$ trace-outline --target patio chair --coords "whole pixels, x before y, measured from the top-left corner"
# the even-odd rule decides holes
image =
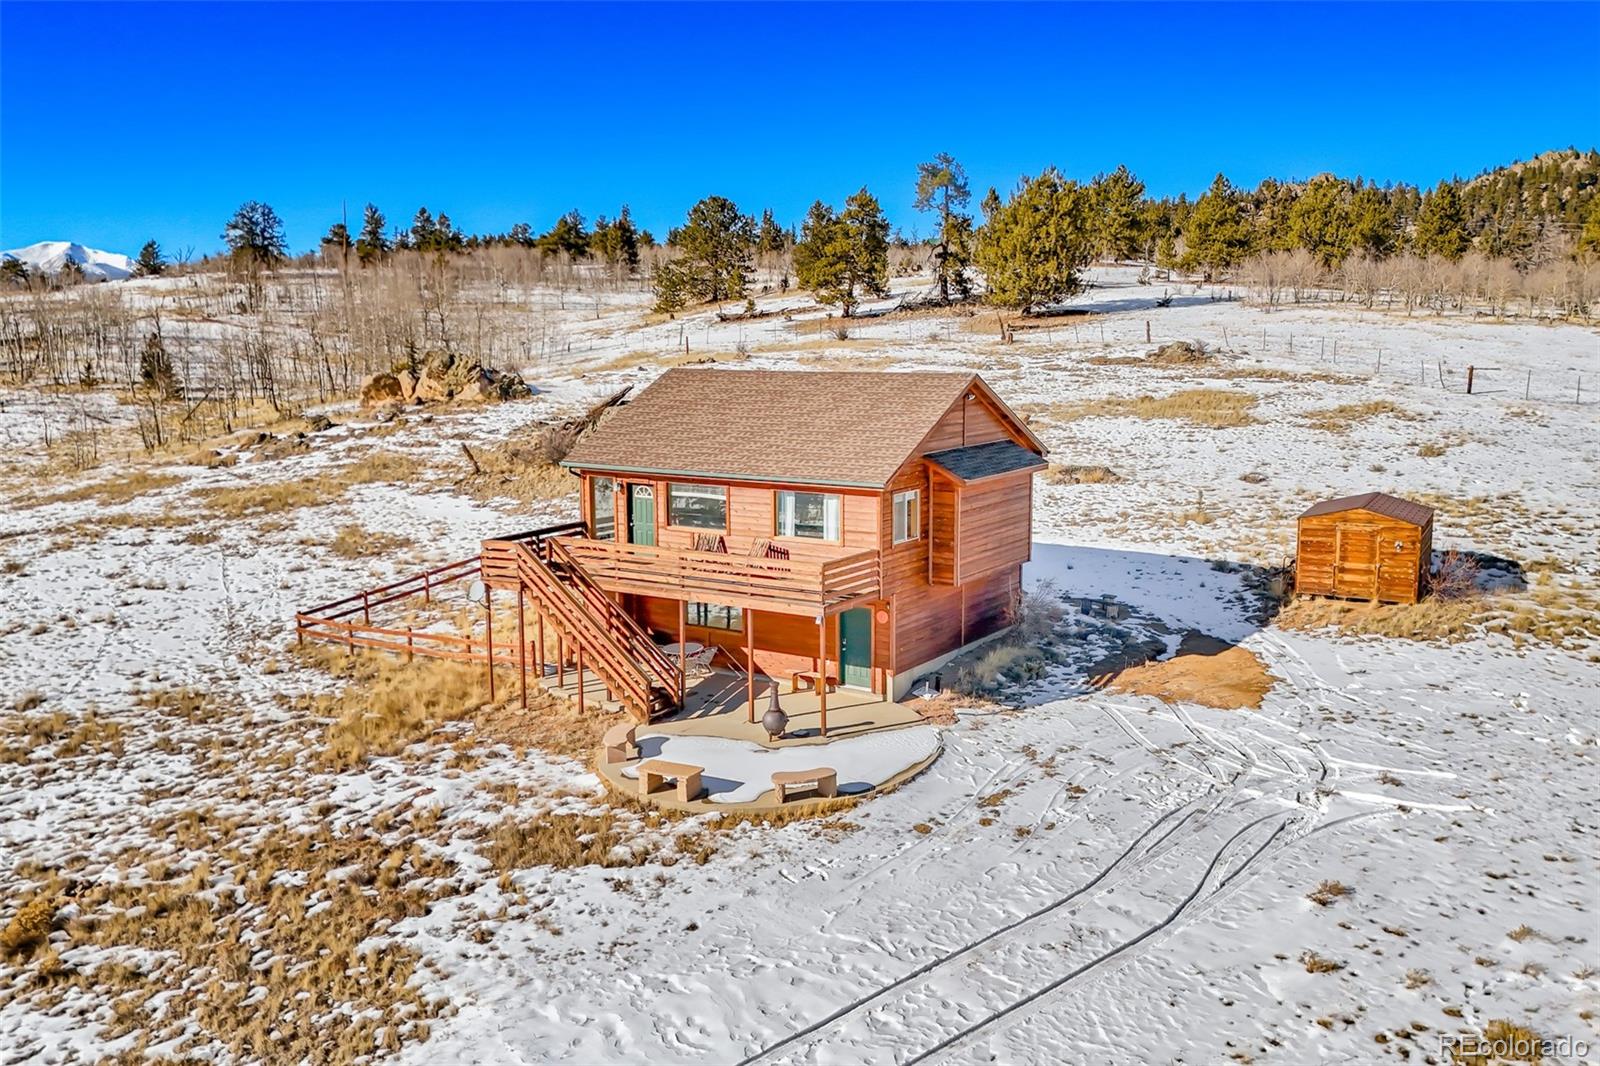
[[[685,677],[696,678],[702,678],[710,675],[713,668],[713,663],[718,650],[715,646],[708,646],[699,651],[685,657],[684,666]]]
[[[702,552],[727,553],[725,539],[722,535],[712,534],[696,534],[693,539],[693,550]]]

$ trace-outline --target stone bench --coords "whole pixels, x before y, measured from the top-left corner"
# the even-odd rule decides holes
[[[823,798],[834,798],[837,794],[837,771],[826,766],[807,770],[774,772],[771,776],[777,799],[780,804],[787,802],[791,792],[814,790],[817,796]]]
[[[830,692],[836,690],[839,682],[836,675],[807,670],[794,672],[790,676],[790,693],[796,693],[802,686],[819,691],[824,683]]]
[[[639,754],[636,739],[636,725],[628,722],[620,722],[607,730],[603,739],[604,761],[608,764],[623,762]]]
[[[668,779],[676,780],[676,798],[682,802],[688,802],[697,798],[701,793],[701,776],[704,768],[690,764],[678,763],[660,759],[652,759],[639,764],[638,771],[641,797],[646,798]]]

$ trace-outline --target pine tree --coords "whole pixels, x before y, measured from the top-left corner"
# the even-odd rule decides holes
[[[789,247],[789,237],[786,231],[776,223],[772,210],[769,208],[764,210],[758,227],[755,245],[756,255],[763,257],[774,257],[782,254]]]
[[[639,249],[638,232],[633,223],[628,205],[623,205],[617,218],[609,221],[603,216],[597,219],[590,243],[590,251],[614,268],[623,267],[631,273],[637,268],[639,261]]]
[[[919,211],[936,213],[939,221],[933,268],[942,301],[948,303],[953,289],[959,297],[970,295],[971,282],[967,272],[972,260],[972,218],[963,211],[970,202],[970,188],[964,168],[950,154],[940,152],[930,161],[919,164],[914,207]]]
[[[134,276],[140,277],[157,276],[163,274],[167,265],[165,258],[157,241],[151,239],[143,245],[135,262],[134,271]]]
[[[333,224],[327,233],[322,239],[321,245],[325,253],[342,254],[350,249],[351,245],[350,237],[345,223],[341,221]]]
[[[832,207],[819,200],[812,205],[802,225],[801,235],[794,248],[793,259],[797,281],[803,288],[810,289],[818,303],[840,304],[846,317],[853,311],[854,297],[850,281],[850,243],[848,230]]]
[[[1379,258],[1392,254],[1398,248],[1400,237],[1399,230],[1392,206],[1382,192],[1373,185],[1364,185],[1358,189],[1351,199],[1349,210],[1351,243],[1354,249]]]
[[[1206,280],[1213,280],[1222,272],[1240,263],[1251,252],[1252,236],[1241,200],[1225,176],[1219,173],[1206,193],[1193,205],[1184,224],[1183,235],[1186,246],[1182,262],[1184,269],[1202,268]]]
[[[587,257],[590,249],[590,235],[581,214],[575,209],[561,216],[549,231],[539,237],[536,243],[539,248],[548,254],[565,253],[574,259]]]
[[[1034,179],[1024,179],[1010,200],[1001,205],[993,191],[985,202],[986,223],[978,234],[976,260],[988,283],[987,300],[994,305],[1027,311],[1066,299],[1081,289],[1079,273],[1092,259],[1096,239],[1087,189],[1064,179],[1053,167]]]
[[[224,227],[223,237],[234,265],[253,273],[264,268],[270,269],[285,258],[287,250],[282,223],[271,206],[261,202],[251,201],[240,206]]]
[[[1576,243],[1575,252],[1580,258],[1600,258],[1600,195],[1591,199],[1583,225]]]
[[[1293,245],[1312,253],[1324,267],[1333,267],[1343,262],[1355,245],[1349,208],[1346,202],[1347,187],[1344,182],[1327,173],[1312,179],[1301,192],[1288,212],[1287,231]]]
[[[437,251],[439,237],[437,224],[428,208],[421,206],[414,216],[410,232],[410,245],[421,252]]]
[[[1453,261],[1460,259],[1470,244],[1465,223],[1465,217],[1458,190],[1453,182],[1441,181],[1436,188],[1424,196],[1415,224],[1413,243],[1418,253],[1424,256],[1437,256]]]
[[[512,226],[507,236],[509,243],[524,247],[532,247],[535,242],[530,225],[525,222],[518,222]]]
[[[140,353],[140,380],[146,386],[152,389],[163,399],[171,398],[177,391],[176,375],[170,356],[167,352],[158,325],[157,329],[148,335]]]
[[[678,258],[659,267],[656,274],[657,308],[663,310],[674,310],[693,302],[719,302],[743,297],[749,283],[752,253],[756,235],[755,221],[740,212],[732,200],[719,196],[709,196],[696,203],[689,211],[684,225],[671,231],[668,242],[678,251]]]
[[[0,279],[9,284],[20,287],[26,285],[30,276],[27,265],[15,257],[7,254],[0,261]]]
[[[1090,189],[1096,224],[1096,234],[1099,253],[1115,260],[1132,259],[1139,255],[1144,246],[1143,227],[1144,217],[1142,209],[1145,186],[1123,165],[1119,165],[1113,173],[1097,175],[1091,184]]]
[[[390,243],[384,233],[386,218],[373,203],[368,203],[364,208],[363,224],[355,245],[356,253],[363,267],[379,259],[389,251]]]
[[[885,295],[888,290],[889,226],[879,204],[865,187],[847,199],[844,211],[838,214],[820,200],[810,209],[794,253],[795,272],[801,285],[811,290],[819,303],[839,305],[845,318],[851,316],[863,295]]]

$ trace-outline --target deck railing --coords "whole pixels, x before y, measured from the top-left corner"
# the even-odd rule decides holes
[[[867,550],[829,560],[784,560],[620,543],[573,536],[560,538],[559,545],[607,590],[714,602],[726,606],[773,610],[789,613],[818,614],[845,602],[874,597],[880,589],[879,553]]]

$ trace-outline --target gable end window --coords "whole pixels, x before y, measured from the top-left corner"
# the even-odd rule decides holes
[[[614,540],[616,529],[616,487],[613,479],[604,477],[591,478],[592,504],[591,508],[593,532],[593,538],[600,540]]]
[[[782,490],[776,493],[776,534],[782,536],[837,541],[841,540],[841,521],[842,497],[834,494]]]
[[[895,493],[893,497],[892,530],[892,541],[895,545],[915,540],[920,538],[920,490],[909,490]]]
[[[668,522],[670,526],[704,529],[726,530],[728,526],[727,486],[684,483],[670,483],[668,487]]]

